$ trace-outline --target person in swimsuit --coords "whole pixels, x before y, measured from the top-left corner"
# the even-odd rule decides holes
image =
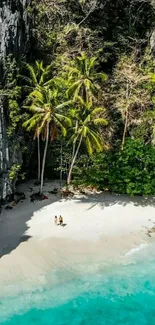
[[[59,219],[59,223],[62,227],[63,223],[63,219],[61,215],[60,215]]]
[[[55,221],[55,225],[58,225],[58,219],[56,215],[54,221]]]

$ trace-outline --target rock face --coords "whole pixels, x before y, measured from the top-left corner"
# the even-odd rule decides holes
[[[0,3],[0,58],[5,55],[12,53],[16,56],[23,55],[27,52],[29,45],[30,30],[29,17],[28,12],[31,4],[31,0],[1,0]]]
[[[151,51],[154,57],[155,55],[155,29],[152,33],[151,37],[150,38],[150,45]]]
[[[30,36],[30,21],[28,13],[31,7],[31,0],[0,0],[0,65],[3,58],[12,53],[16,58],[25,58],[29,50]],[[5,107],[3,102],[3,98],[0,94],[0,199],[5,199],[7,196],[12,194],[12,183],[9,179],[9,172],[13,165],[18,165],[22,163],[22,157],[21,150],[13,150],[16,145],[16,149],[19,145],[19,144],[17,139],[12,139],[11,143],[7,136],[7,107]],[[0,72],[0,78],[3,78],[2,74]]]
[[[154,57],[155,55],[155,28],[152,32],[150,39],[150,48],[153,55]],[[155,10],[155,0],[151,0],[151,4],[154,10]]]

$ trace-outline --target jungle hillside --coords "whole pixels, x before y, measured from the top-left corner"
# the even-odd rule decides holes
[[[57,179],[64,180],[68,185],[92,186],[104,191],[134,195],[155,195],[155,40],[155,3],[149,0],[32,0],[27,8],[27,13],[31,23],[30,46],[26,53],[20,59],[15,54],[7,55],[0,66],[4,76],[1,82],[1,94],[7,114],[8,124],[7,135],[11,144],[16,139],[14,149],[22,152],[22,161],[10,166],[9,175],[14,188],[17,181],[32,178],[36,178],[42,194],[44,179]]]

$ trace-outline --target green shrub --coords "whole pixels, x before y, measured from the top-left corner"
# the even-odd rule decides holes
[[[145,145],[143,141],[137,140],[127,139],[124,150],[119,150],[114,152],[102,153],[92,156],[87,162],[87,168],[83,167],[82,169],[82,163],[79,162],[79,168],[74,169],[74,177],[76,181],[81,184],[89,184],[94,185],[103,190],[107,187],[110,191],[124,194],[135,195],[155,195],[155,148],[150,145]]]

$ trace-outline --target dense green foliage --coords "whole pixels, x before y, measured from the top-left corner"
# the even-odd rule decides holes
[[[33,1],[28,13],[34,17],[34,42],[31,49],[31,62],[22,64],[19,71],[19,65],[15,77],[11,76],[13,83],[6,82],[4,88],[12,88],[9,99],[10,121],[10,133],[18,127],[18,132],[25,127],[28,132],[24,131],[26,138],[38,139],[38,147],[34,149],[33,160],[37,161],[37,149],[38,151],[38,182],[40,178],[40,167],[42,159],[42,177],[41,192],[43,183],[44,167],[46,176],[63,176],[67,181],[69,185],[71,181],[81,184],[93,185],[103,189],[131,195],[146,195],[155,194],[155,79],[155,65],[153,53],[150,48],[150,36],[153,32],[155,17],[153,1],[129,0],[59,0]]]
[[[83,156],[79,162],[79,166],[75,172],[75,183],[96,186],[102,190],[108,190],[119,193],[126,193],[130,195],[146,195],[155,194],[155,148],[150,145],[145,145],[145,143],[137,138],[137,140],[127,139],[126,144],[124,150],[110,151],[107,153],[95,155],[88,160]]]

